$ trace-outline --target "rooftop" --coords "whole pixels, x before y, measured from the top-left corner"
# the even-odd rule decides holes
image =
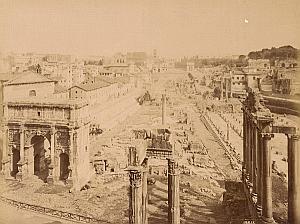
[[[4,84],[5,85],[19,85],[24,84],[41,83],[54,82],[56,82],[44,76],[37,73],[31,72],[28,71],[15,76],[15,77]]]

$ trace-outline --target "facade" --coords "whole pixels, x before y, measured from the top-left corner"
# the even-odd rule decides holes
[[[54,81],[36,73],[25,73],[19,75],[13,80],[7,81],[3,84],[1,101],[4,107],[1,125],[2,129],[2,141],[0,146],[2,158],[2,170],[6,178],[15,178],[21,181],[27,178],[31,178],[36,177],[46,182],[51,183],[61,180],[74,185],[77,190],[89,180],[89,120],[88,107],[86,102],[79,100],[71,100],[68,98],[63,98],[61,94],[67,95],[65,91],[58,91],[57,86]]]

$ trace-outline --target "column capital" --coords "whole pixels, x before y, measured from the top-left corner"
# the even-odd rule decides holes
[[[130,185],[134,187],[140,187],[141,185],[142,175],[140,171],[132,170],[129,173]]]
[[[55,126],[51,126],[49,133],[50,131],[50,135],[52,135],[56,134],[57,130],[56,130]]]
[[[300,137],[300,135],[298,134],[286,134],[287,138],[295,141],[299,141]]]
[[[176,174],[176,170],[178,167],[178,163],[176,163],[174,159],[168,159],[168,173],[173,175]]]
[[[261,137],[265,139],[271,140],[274,136],[274,134],[272,133],[260,133]]]

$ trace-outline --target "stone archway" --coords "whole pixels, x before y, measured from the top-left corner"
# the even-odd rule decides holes
[[[31,145],[31,150],[29,150],[29,154],[31,154],[32,158],[31,169],[33,172],[33,174],[44,181],[45,181],[49,173],[48,164],[49,166],[47,158],[49,157],[49,149],[50,145],[49,140],[45,137],[41,135],[36,135],[32,137],[30,141]]]
[[[64,181],[68,179],[69,173],[69,166],[70,164],[69,159],[69,155],[66,153],[61,153],[60,156],[60,178],[58,179],[63,180],[64,180]]]
[[[15,177],[18,172],[18,163],[20,160],[20,151],[16,148],[12,148],[12,163],[11,176]]]

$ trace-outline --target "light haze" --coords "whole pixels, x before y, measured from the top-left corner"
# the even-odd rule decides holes
[[[296,0],[213,0],[206,1],[194,0],[185,1],[175,0],[170,1],[118,0],[75,0],[71,1],[55,0],[48,1],[34,0],[0,0],[0,51],[80,54],[85,55],[103,55],[115,52],[138,51],[150,52],[156,48],[160,55],[173,56],[195,55],[206,56],[215,56],[245,54],[252,50],[289,45],[299,48],[300,44],[299,31],[300,1]]]

